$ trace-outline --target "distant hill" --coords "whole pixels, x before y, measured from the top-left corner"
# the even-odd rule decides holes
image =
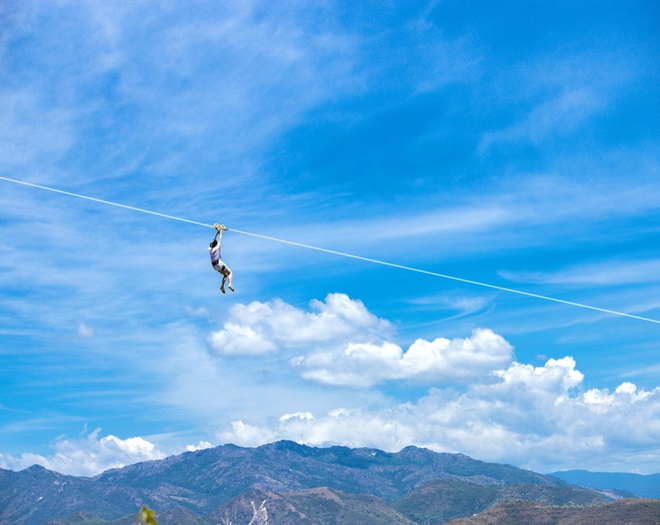
[[[660,498],[660,474],[644,475],[625,473],[617,473],[591,472],[583,470],[572,470],[570,471],[556,472],[548,475],[559,478],[573,484],[593,488],[626,490],[644,498]]]
[[[451,521],[446,525],[554,525],[559,524],[566,525],[657,525],[660,521],[660,501],[648,499],[625,499],[593,507],[578,508],[551,506],[546,506],[527,501],[508,501],[472,517],[458,519]]]
[[[65,475],[50,471],[40,466],[35,465],[19,472],[0,469],[0,524],[39,524],[47,520],[64,517],[78,511],[87,511],[105,518],[115,518],[123,516],[137,508],[144,499],[144,495],[127,486],[100,483],[92,479]]]
[[[502,501],[517,498],[560,505],[598,505],[609,499],[593,491],[571,486],[562,480],[509,466],[478,461],[460,454],[442,454],[410,446],[397,453],[387,453],[376,449],[336,447],[314,449],[286,440],[255,448],[244,448],[228,445],[114,469],[93,478],[66,476],[36,466],[17,472],[0,469],[0,525],[39,525],[50,520],[50,525],[123,525],[133,521],[140,505],[145,504],[158,512],[160,524],[199,525],[215,524],[222,513],[238,518],[251,510],[251,501],[267,495],[269,511],[283,523],[336,524],[388,523],[393,524],[427,523],[430,518],[439,523],[461,516],[470,516]],[[233,524],[242,525],[237,518]]]

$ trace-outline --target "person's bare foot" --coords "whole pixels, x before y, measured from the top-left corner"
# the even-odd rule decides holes
[[[225,294],[225,292],[224,285],[220,287],[221,292],[224,294]]]

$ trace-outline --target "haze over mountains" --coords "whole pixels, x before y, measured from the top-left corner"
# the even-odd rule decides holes
[[[408,447],[395,454],[373,449],[352,449],[344,447],[312,448],[284,440],[256,448],[245,448],[229,445],[187,453],[107,471],[93,478],[67,476],[34,466],[19,472],[0,470],[0,524],[39,525],[46,522],[57,524],[130,523],[140,505],[145,504],[158,511],[161,525],[171,523],[195,525],[215,524],[225,520],[238,525],[250,522],[253,501],[257,506],[265,500],[271,525],[371,524],[405,525],[449,522],[457,518],[472,516],[505,501],[526,500],[545,505],[593,506],[624,497],[635,497],[631,492],[601,491],[573,486],[562,480],[509,466],[482,462],[460,454],[435,453],[426,449]]]
[[[660,474],[644,475],[629,473],[590,472],[585,470],[572,470],[568,471],[556,472],[548,475],[560,478],[572,484],[593,488],[606,488],[623,489],[634,492],[637,495],[644,498],[660,498]]]

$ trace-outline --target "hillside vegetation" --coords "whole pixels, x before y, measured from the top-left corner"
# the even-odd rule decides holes
[[[642,499],[626,499],[593,507],[581,508],[572,508],[552,506],[544,506],[536,503],[525,501],[507,501],[494,508],[472,517],[453,520],[447,525],[658,525],[660,521],[660,500]]]

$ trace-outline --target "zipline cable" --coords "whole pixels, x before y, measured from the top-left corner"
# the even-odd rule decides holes
[[[491,284],[471,280],[430,271],[374,259],[296,242],[229,228],[227,231],[302,248],[385,266],[469,284],[544,300],[582,308],[618,316],[626,317],[653,323],[660,324],[660,320],[653,319],[617,311],[532,293]],[[9,182],[95,202],[139,212],[204,227],[215,229],[213,225],[156,212],[61,190],[31,183],[0,176],[0,179]]]
[[[203,223],[147,210],[126,205],[112,202],[65,191],[31,183],[12,179],[0,176],[0,179],[22,185],[49,191],[95,202],[109,205],[144,213],[170,219],[206,227],[215,228],[211,225],[208,225]]]

